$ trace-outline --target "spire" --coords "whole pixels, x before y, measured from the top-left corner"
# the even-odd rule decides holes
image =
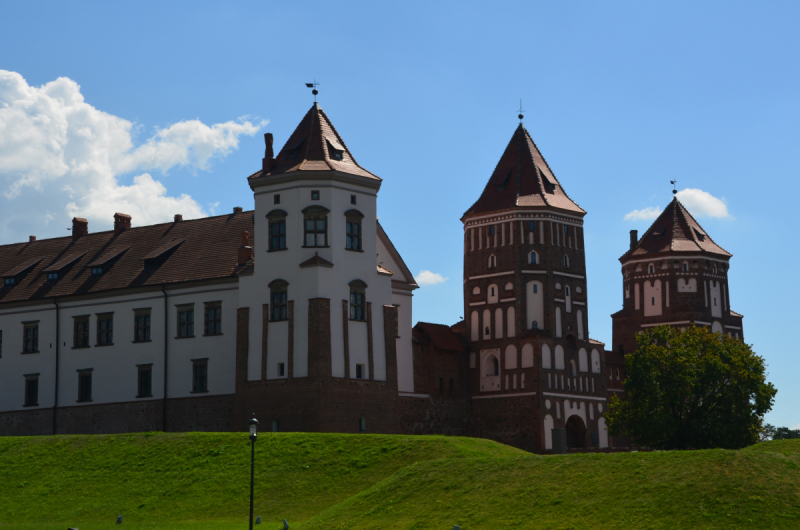
[[[380,178],[360,166],[318,103],[314,102],[311,108],[303,118],[284,146],[275,158],[271,166],[267,166],[250,177],[272,176],[281,174],[304,171],[332,171],[360,176],[372,179],[380,180]]]
[[[731,258],[731,254],[716,244],[678,199],[674,196],[672,201],[659,216],[633,248],[621,257],[621,261],[636,257],[636,258],[663,253],[703,252]]]
[[[489,211],[500,210],[518,207],[551,207],[582,215],[586,213],[583,209],[570,199],[551,170],[524,126],[520,122],[485,188],[481,196],[464,215],[472,215]]]

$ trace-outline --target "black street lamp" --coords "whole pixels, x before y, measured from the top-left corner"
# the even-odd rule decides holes
[[[253,530],[253,515],[254,493],[254,448],[257,437],[257,431],[258,421],[253,413],[253,417],[249,421],[249,435],[251,442],[251,468],[250,501],[250,509],[249,526],[250,530]]]

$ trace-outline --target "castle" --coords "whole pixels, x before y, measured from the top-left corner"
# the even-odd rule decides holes
[[[567,194],[524,127],[520,123],[478,200],[464,213],[464,321],[452,326],[412,322],[412,295],[418,285],[377,219],[376,199],[382,180],[359,164],[323,110],[315,103],[275,157],[269,133],[261,168],[246,179],[255,197],[255,209],[207,218],[136,227],[129,215],[115,214],[114,231],[89,233],[87,220],[74,218],[72,236],[0,246],[0,435],[206,430],[239,431],[253,412],[272,431],[297,431],[454,434],[487,437],[538,453],[624,449],[628,442],[608,436],[603,415],[611,394],[622,392],[625,353],[635,350],[635,333],[653,325],[701,325],[742,338],[742,316],[730,310],[726,273],[731,255],[718,246],[675,198],[640,240],[632,232],[630,249],[621,258],[625,307],[613,316],[613,349],[590,338],[583,224],[586,212]]]

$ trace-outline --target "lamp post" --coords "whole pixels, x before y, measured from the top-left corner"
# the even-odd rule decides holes
[[[253,413],[253,417],[249,421],[249,435],[251,443],[251,466],[250,501],[250,509],[249,526],[250,530],[253,530],[253,515],[254,493],[254,448],[257,437],[257,431],[258,421]]]

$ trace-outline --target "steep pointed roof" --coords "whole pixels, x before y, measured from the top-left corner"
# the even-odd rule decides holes
[[[463,216],[468,216],[490,211],[508,209],[518,207],[551,207],[582,215],[587,213],[569,197],[557,179],[524,126],[520,124],[515,131],[508,145],[498,163],[481,196]]]
[[[704,252],[726,257],[733,256],[729,252],[718,246],[675,196],[672,201],[639,240],[634,248],[625,253],[620,259],[620,261],[656,254],[677,252],[682,253],[691,253]]]
[[[269,171],[258,171],[249,177],[253,178],[305,171],[332,171],[360,176],[380,181],[381,179],[359,165],[325,113],[316,101],[301,121],[275,159]]]

